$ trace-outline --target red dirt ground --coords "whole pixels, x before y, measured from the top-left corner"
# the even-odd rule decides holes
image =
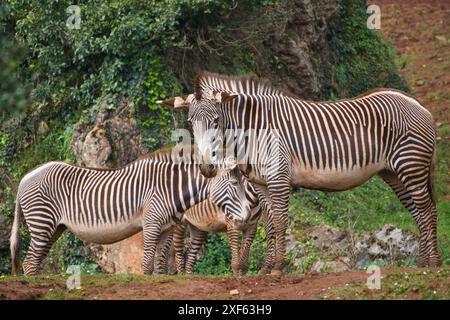
[[[253,299],[264,300],[283,299],[290,300],[317,299],[331,289],[344,286],[356,282],[366,283],[368,275],[363,269],[339,273],[313,273],[297,276],[251,276],[236,278],[231,276],[219,277],[201,277],[197,276],[185,277],[178,277],[174,276],[157,278],[147,277],[147,281],[143,276],[129,280],[118,280],[113,276],[98,276],[82,277],[82,290],[74,290],[72,296],[65,288],[65,278],[53,279],[41,278],[37,281],[30,281],[16,280],[0,282],[0,299],[14,300],[52,298],[115,300],[120,299],[149,299],[153,300],[164,299],[183,299],[190,300],[221,299],[225,300],[232,299]],[[419,271],[416,269],[386,269],[381,272],[382,277],[392,273],[405,273]],[[232,295],[230,290],[238,290],[238,294]]]

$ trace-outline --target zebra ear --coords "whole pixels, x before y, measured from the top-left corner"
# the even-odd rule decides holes
[[[186,101],[189,96],[178,96],[176,97],[164,100],[160,100],[156,101],[156,103],[162,105],[170,107],[176,109],[186,109],[190,107],[190,103]]]
[[[220,103],[225,103],[231,101],[239,96],[237,95],[239,94],[224,92],[219,92],[215,94],[215,96],[216,100]]]

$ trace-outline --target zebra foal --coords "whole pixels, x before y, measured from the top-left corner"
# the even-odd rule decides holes
[[[182,219],[182,223],[176,226],[173,233],[173,244],[175,251],[175,256],[178,273],[192,273],[193,269],[199,250],[204,242],[208,233],[227,233],[231,252],[231,266],[234,275],[245,275],[248,270],[248,262],[250,249],[256,234],[258,223],[263,214],[266,225],[266,239],[268,248],[265,260],[260,272],[264,274],[270,271],[273,265],[275,247],[273,231],[267,224],[267,216],[268,210],[266,201],[259,201],[260,193],[264,193],[264,189],[259,189],[254,187],[245,180],[244,184],[251,207],[251,214],[246,223],[237,223],[227,218],[221,209],[209,200],[204,201],[186,211]],[[185,246],[186,229],[189,229],[189,234],[187,246]],[[239,236],[242,231],[242,239],[239,244]]]

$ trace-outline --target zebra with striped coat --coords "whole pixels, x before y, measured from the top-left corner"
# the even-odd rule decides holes
[[[161,160],[161,151],[118,169],[100,169],[84,168],[60,162],[50,162],[35,169],[26,175],[21,181],[17,192],[15,216],[11,236],[12,273],[17,275],[19,271],[19,249],[20,235],[19,231],[22,214],[30,231],[31,242],[23,266],[25,275],[33,275],[39,272],[41,264],[52,245],[66,228],[72,231],[76,236],[85,241],[101,244],[110,244],[124,239],[142,230],[144,234],[144,252],[142,267],[144,273],[149,274],[153,272],[156,247],[159,240],[163,242],[171,234],[171,230],[181,219],[186,210],[209,197],[225,214],[231,220],[246,221],[251,213],[242,183],[242,176],[234,161],[223,161],[220,165],[219,174],[214,179],[208,179],[202,176],[198,164]]]
[[[257,142],[265,129],[277,136],[276,154],[271,161],[245,161],[239,166],[252,182],[266,185],[270,194],[272,213],[276,230],[276,256],[275,271],[281,272],[285,262],[289,196],[291,186],[328,191],[338,191],[350,189],[362,184],[375,175],[379,175],[393,190],[406,208],[410,211],[418,226],[420,234],[419,266],[439,266],[440,262],[436,235],[437,213],[435,200],[433,196],[433,172],[435,153],[436,130],[432,116],[418,100],[402,92],[392,89],[378,89],[351,99],[326,102],[306,101],[275,88],[269,82],[253,77],[232,77],[204,72],[196,77],[194,94],[161,101],[161,104],[177,108],[189,108],[188,120],[192,123],[196,143],[199,147],[202,163],[201,170],[205,176],[214,176],[218,170],[214,163],[218,145],[215,139],[207,139],[207,132],[213,130],[223,133],[227,130],[244,129],[236,133],[237,147],[246,149]],[[244,135],[247,129],[254,129],[256,135],[246,139]]]
[[[267,201],[260,202],[259,197],[265,199],[264,188],[256,189],[248,182],[244,180],[244,186],[247,193],[247,198],[250,203],[252,212],[246,223],[237,223],[228,219],[221,209],[209,200],[204,201],[188,210],[184,215],[181,223],[175,227],[173,235],[173,244],[175,251],[175,256],[178,273],[192,273],[194,265],[196,261],[198,253],[205,240],[208,233],[218,233],[227,232],[231,251],[231,264],[234,275],[245,275],[248,270],[248,261],[251,246],[254,240],[261,215],[264,215],[264,220],[266,223],[266,237],[268,249],[264,263],[260,271],[262,273],[270,272],[274,262],[274,250],[275,252],[273,229],[267,226]],[[186,228],[190,231],[187,246],[185,244]],[[241,242],[239,246],[239,236],[241,231],[243,233]]]

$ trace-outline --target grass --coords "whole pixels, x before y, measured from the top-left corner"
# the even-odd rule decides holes
[[[443,299],[447,300],[450,299],[450,269],[446,268],[438,270],[432,270],[412,272],[399,272],[382,277],[381,282],[381,288],[369,290],[365,282],[352,282],[343,287],[335,288],[321,294],[320,298],[325,299],[356,299],[360,300],[365,299],[383,300],[388,299]]]

